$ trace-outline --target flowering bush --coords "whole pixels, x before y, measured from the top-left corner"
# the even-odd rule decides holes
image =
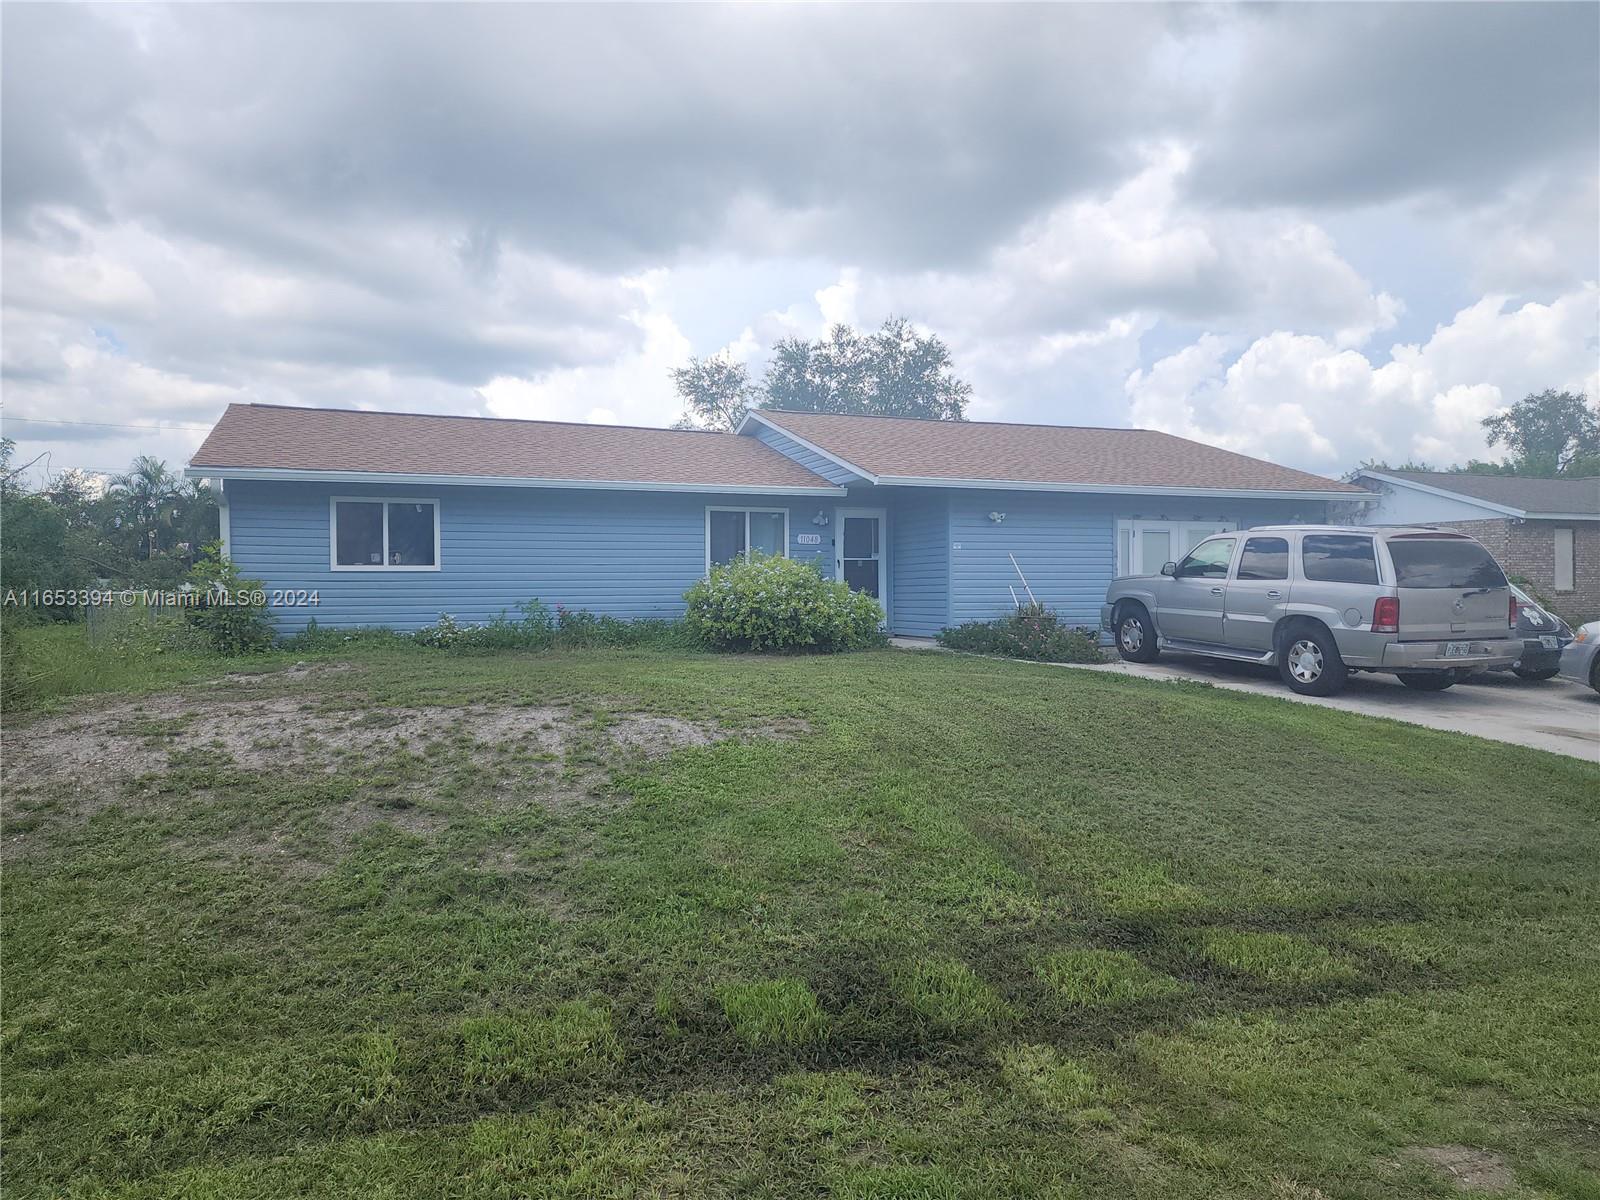
[[[449,649],[457,647],[474,627],[461,625],[449,613],[441,613],[435,625],[420,628],[412,636],[418,644],[432,648]]]
[[[885,644],[883,611],[875,599],[840,582],[826,581],[815,564],[776,556],[752,555],[715,568],[707,579],[697,582],[684,594],[689,608],[684,621],[691,636],[704,645],[723,650],[782,652],[837,652]]]
[[[939,644],[952,649],[1040,661],[1069,662],[1098,662],[1104,659],[1096,631],[1064,625],[1055,611],[1037,603],[1019,607],[1005,618],[984,622],[970,622],[940,631],[937,637]]]

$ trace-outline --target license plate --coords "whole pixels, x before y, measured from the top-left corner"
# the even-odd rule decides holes
[[[1554,650],[1559,648],[1559,639],[1555,636],[1541,636],[1539,640],[1541,645],[1545,649]]]
[[[1457,657],[1466,657],[1472,655],[1472,642],[1446,642],[1444,649],[1444,657],[1448,658]]]

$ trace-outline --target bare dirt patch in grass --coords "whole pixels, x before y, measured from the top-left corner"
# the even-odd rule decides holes
[[[185,839],[178,847],[201,861],[235,865],[246,863],[266,866],[280,875],[292,879],[313,879],[326,874],[327,866],[307,855],[295,839],[279,831],[267,832],[242,832],[215,839]]]
[[[212,751],[247,769],[340,771],[354,759],[377,759],[403,748],[423,752],[438,742],[467,742],[549,755],[556,762],[576,743],[608,745],[652,760],[682,748],[707,746],[739,734],[715,722],[639,713],[609,714],[599,721],[584,721],[569,706],[343,707],[338,697],[316,701],[295,696],[226,699],[185,691],[54,718],[47,718],[7,731],[7,774],[19,781],[89,783],[161,770],[174,751]]]
[[[211,681],[207,686],[230,685],[253,686],[286,682],[293,684],[345,673],[357,669],[352,663],[315,663],[297,662],[291,668],[230,672],[217,680]]]
[[[4,844],[5,857],[26,856],[51,823],[81,821],[114,804],[153,809],[197,788],[237,786],[240,772],[276,779],[355,781],[356,795],[319,813],[324,828],[344,842],[382,820],[423,836],[435,835],[450,822],[437,803],[511,809],[531,804],[563,809],[604,799],[615,772],[637,768],[676,751],[746,736],[788,740],[810,727],[790,719],[747,733],[707,720],[570,705],[374,706],[346,693],[297,689],[293,680],[342,669],[338,663],[219,680],[251,689],[222,691],[214,684],[108,704],[7,726],[4,771],[8,820],[48,799],[51,822],[34,818]],[[193,779],[197,764],[233,775],[214,784]],[[286,680],[288,689],[266,688],[266,683]],[[187,770],[190,780],[168,787]]]
[[[1430,1147],[1416,1147],[1408,1151],[1409,1155],[1430,1165],[1452,1180],[1460,1190],[1492,1192],[1508,1189],[1514,1185],[1514,1176],[1502,1156],[1487,1150],[1460,1145],[1446,1145]]]

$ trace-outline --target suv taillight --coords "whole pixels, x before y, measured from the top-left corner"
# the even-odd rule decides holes
[[[1373,612],[1372,632],[1398,633],[1399,619],[1399,597],[1385,596],[1375,600]]]
[[[1514,629],[1519,624],[1519,602],[1514,594],[1510,594],[1508,602],[1508,622],[1510,627]]]

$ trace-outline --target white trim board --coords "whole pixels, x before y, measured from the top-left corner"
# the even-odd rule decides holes
[[[224,479],[216,478],[213,482],[219,520],[219,537],[223,559],[231,559],[232,540],[231,535],[231,514]]]
[[[846,489],[834,486],[791,486],[528,478],[371,472],[346,472],[260,468],[188,466],[184,472],[185,477],[272,481],[377,484],[422,484],[436,486],[463,486],[548,488],[572,490],[618,490],[759,496],[793,496],[838,497],[846,495]]]
[[[617,490],[751,496],[847,497],[849,488],[838,486],[795,486],[526,478],[370,472],[340,472],[262,468],[187,466],[185,477],[267,481],[543,488],[574,490]],[[1232,489],[1067,483],[927,477],[861,475],[865,483],[894,486],[1064,493],[1246,499],[1273,499],[1377,504],[1382,498],[1375,493],[1353,493],[1283,489]],[[860,468],[828,455],[851,472],[861,474]],[[779,426],[770,426],[786,436],[794,436]],[[816,449],[802,439],[794,438],[809,449]]]
[[[877,481],[884,486],[905,486],[1121,495],[1136,495],[1244,499],[1285,499],[1335,502],[1375,503],[1381,498],[1376,495],[1306,490],[1271,489],[1228,489],[1185,487],[1161,487],[1145,485],[1122,485],[955,479],[927,477],[880,476]]]

